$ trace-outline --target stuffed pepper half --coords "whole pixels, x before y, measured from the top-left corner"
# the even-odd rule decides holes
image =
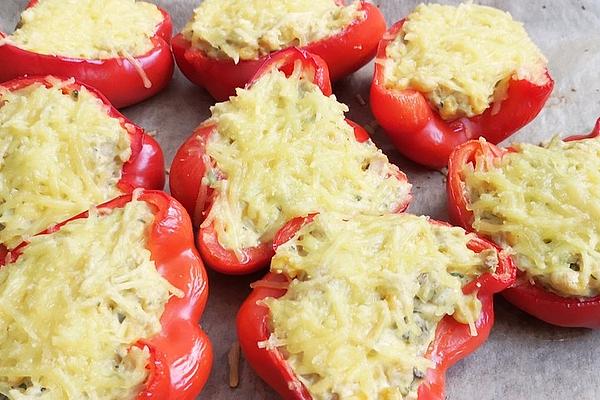
[[[553,81],[547,71],[545,58],[529,37],[521,23],[514,21],[508,13],[494,8],[467,3],[456,6],[433,4],[419,6],[408,16],[394,25],[384,37],[379,46],[371,92],[371,108],[377,120],[402,154],[416,162],[429,167],[440,168],[446,166],[452,149],[465,141],[482,136],[492,143],[498,143],[531,121],[541,110],[553,88]]]
[[[170,186],[173,194],[188,210],[199,228],[198,245],[205,262],[216,270],[231,274],[244,274],[266,266],[273,252],[271,242],[278,228],[294,217],[325,210],[336,210],[350,214],[360,213],[373,214],[401,211],[407,207],[411,186],[402,172],[372,143],[364,130],[344,117],[347,107],[332,96],[326,65],[320,58],[297,49],[289,49],[275,55],[257,75],[247,89],[238,89],[236,97],[212,107],[212,117],[200,126],[176,154],[170,172]]]
[[[48,76],[35,78],[22,78],[0,84],[0,145],[2,156],[0,171],[0,247],[12,248],[52,225],[82,212],[90,207],[131,191],[137,187],[162,189],[164,182],[164,163],[162,151],[156,141],[114,109],[103,96],[91,88],[72,79],[64,80]]]
[[[507,149],[501,149],[482,140],[467,142],[456,149],[450,159],[448,181],[449,211],[452,219],[466,229],[475,231],[490,238],[513,255],[520,276],[515,285],[503,293],[508,300],[525,311],[547,322],[562,326],[600,328],[600,213],[598,206],[600,198],[600,119],[591,135],[572,137],[562,141],[555,137],[548,145],[517,144]]]
[[[196,10],[193,18],[173,40],[173,50],[177,63],[188,79],[204,88],[215,98],[222,101],[235,94],[235,87],[244,87],[273,52],[295,46],[300,47],[323,58],[328,64],[332,82],[358,69],[374,57],[378,43],[386,28],[384,17],[374,5],[364,1],[356,1],[348,5],[341,0],[204,0]]]
[[[336,399],[443,400],[446,369],[472,352],[486,340],[494,321],[493,295],[515,281],[515,267],[493,244],[459,228],[408,214],[390,214],[382,216],[343,216],[336,213],[294,219],[280,231],[275,240],[276,252],[271,264],[271,271],[264,279],[253,284],[254,289],[239,311],[237,322],[239,340],[246,359],[262,378],[286,400]]]
[[[133,0],[31,0],[21,15],[21,19],[14,33],[10,35],[0,34],[0,82],[26,75],[55,75],[75,78],[98,89],[118,108],[136,103],[156,94],[166,86],[172,75],[174,65],[170,45],[172,26],[170,17],[165,11],[150,3]]]
[[[194,400],[207,379],[212,363],[211,345],[198,323],[207,299],[207,278],[201,261],[194,247],[192,225],[183,207],[161,191],[136,191],[91,210],[34,237],[1,260],[0,279],[0,397],[7,400],[36,399],[96,399],[100,400],[127,399]]]

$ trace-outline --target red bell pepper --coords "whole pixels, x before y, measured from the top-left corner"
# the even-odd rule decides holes
[[[202,123],[179,149],[174,158],[169,175],[171,192],[184,206],[189,212],[196,227],[200,226],[208,214],[215,198],[219,194],[206,185],[201,184],[202,179],[209,170],[214,166],[214,162],[206,153],[205,147],[209,137],[215,130],[215,125]],[[256,247],[245,249],[247,259],[243,261],[239,260],[233,251],[223,248],[219,242],[213,225],[205,227],[200,227],[197,240],[198,247],[205,262],[212,268],[220,272],[228,274],[247,274],[266,266],[272,257],[273,252],[271,243],[265,242]],[[276,54],[265,63],[251,81],[250,85],[260,77],[275,68],[290,74],[296,62],[301,62],[304,76],[317,84],[325,95],[331,95],[331,86],[327,72],[327,66],[321,58],[295,48],[290,48]],[[365,130],[354,122],[346,120],[354,129],[355,136],[360,143],[369,140],[369,136]],[[398,211],[403,211],[408,206],[409,198],[403,204],[399,205]],[[399,172],[398,179],[406,182],[406,176]]]
[[[155,34],[151,39],[153,47],[149,52],[143,55],[134,57],[142,68],[151,86],[146,87],[144,80],[136,67],[124,57],[105,59],[85,59],[56,55],[50,55],[42,54],[20,48],[16,45],[8,43],[0,44],[0,83],[24,75],[54,75],[68,77],[74,77],[82,82],[95,88],[105,95],[115,107],[120,108],[134,104],[146,99],[158,93],[167,85],[173,75],[174,63],[170,48],[170,41],[172,30],[172,24],[170,16],[164,9],[159,8],[164,20],[157,26]],[[39,0],[31,0],[28,4],[27,8],[35,7]],[[0,31],[0,40],[8,36]]]
[[[551,324],[567,327],[577,327],[600,328],[600,296],[586,298],[564,297],[544,289],[541,285],[537,285],[527,279],[517,279],[516,283],[502,293],[507,300],[519,308],[533,316]],[[450,158],[447,185],[449,214],[452,221],[470,231],[474,230],[472,225],[474,218],[472,211],[468,210],[469,202],[466,196],[462,172],[463,167],[468,163],[474,163],[477,157],[483,156],[488,160],[498,159],[510,152],[516,152],[514,148],[503,149],[486,142],[470,141],[456,148]],[[563,140],[570,141],[600,137],[600,118],[591,133],[586,135],[572,136]],[[519,272],[521,278],[523,273]]]
[[[302,49],[319,56],[325,60],[328,65],[331,81],[336,81],[357,70],[373,58],[379,41],[386,28],[385,20],[380,10],[372,4],[361,1],[359,9],[366,13],[366,17],[350,24],[345,30],[330,37],[306,45]],[[263,56],[255,60],[242,60],[237,63],[230,59],[218,59],[208,56],[201,50],[195,47],[180,33],[173,38],[172,43],[173,52],[177,63],[182,72],[190,81],[204,88],[218,101],[223,101],[235,94],[235,87],[244,87],[258,71],[260,67],[276,53]],[[344,0],[336,0],[337,4],[344,5]]]
[[[482,306],[480,317],[476,322],[477,336],[471,336],[468,325],[459,323],[452,316],[446,316],[441,320],[436,329],[435,337],[425,356],[434,363],[434,367],[427,370],[423,383],[418,387],[418,400],[443,400],[446,370],[479,347],[488,337],[494,321],[493,294],[502,290],[514,282],[516,271],[511,259],[498,252],[499,263],[495,273],[486,273],[463,287],[463,293],[468,294],[476,291]],[[241,348],[246,359],[259,376],[280,395],[287,400],[312,400],[311,396],[279,351],[259,347],[258,343],[267,340],[271,334],[269,309],[259,302],[268,297],[279,298],[285,294],[290,280],[284,275],[270,272],[258,283],[242,305],[237,316],[237,329]],[[274,249],[291,239],[299,229],[312,221],[313,216],[293,219],[280,230],[274,240]],[[469,242],[468,247],[475,252],[479,252],[490,249],[499,250],[495,245],[481,238],[476,238]],[[431,220],[432,224],[448,224]]]
[[[121,126],[128,132],[131,144],[131,157],[123,166],[121,179],[118,183],[119,189],[125,193],[130,192],[137,187],[152,189],[162,189],[165,181],[164,170],[164,157],[160,146],[156,140],[150,136],[140,127],[136,125],[114,108],[104,95],[94,88],[77,81],[64,86],[63,91],[67,95],[84,87],[93,95],[97,97],[106,107],[107,115],[120,121]],[[24,77],[16,79],[0,84],[0,88],[4,88],[10,91],[18,90],[37,83],[42,84],[49,88],[53,86],[59,79],[51,76]]]
[[[153,337],[141,340],[135,346],[148,347],[150,353],[149,374],[146,383],[136,399],[177,400],[194,400],[200,392],[207,380],[212,366],[212,348],[210,340],[198,324],[207,301],[208,291],[208,282],[205,269],[194,247],[193,232],[189,216],[180,204],[164,192],[158,191],[141,191],[136,199],[147,202],[156,217],[150,229],[147,245],[158,272],[173,285],[183,291],[184,297],[172,297],[167,303],[160,320],[163,331]],[[132,200],[132,193],[111,200],[97,208],[110,210],[123,207]],[[5,257],[0,259],[0,267],[17,259],[28,243],[23,243]],[[60,230],[62,226],[70,221],[88,217],[88,212],[84,212],[39,234],[51,234]]]
[[[67,94],[79,91],[84,86],[90,93],[98,98],[106,107],[107,116],[119,119],[121,126],[128,132],[131,144],[131,155],[129,160],[123,164],[121,178],[116,185],[122,193],[129,193],[138,187],[150,189],[162,189],[165,183],[164,168],[164,157],[160,146],[156,140],[145,133],[143,129],[130,121],[111,105],[103,95],[93,88],[85,84],[76,81],[63,87],[63,92]],[[44,77],[25,77],[16,79],[0,84],[0,88],[15,91],[37,83],[42,84],[49,88],[56,84],[57,78],[50,76]],[[7,249],[4,245],[0,243],[0,260],[6,255]]]
[[[546,70],[547,82],[543,85],[538,85],[526,80],[512,79],[509,83],[506,99],[502,101],[499,107],[492,105],[482,114],[470,118],[464,117],[451,121],[444,121],[429,103],[424,94],[413,89],[397,90],[385,88],[384,72],[387,46],[394,40],[401,31],[405,20],[403,19],[392,26],[380,42],[376,59],[370,97],[371,109],[376,119],[401,153],[413,161],[431,168],[441,168],[446,166],[451,152],[458,145],[472,139],[482,137],[495,144],[505,139],[534,119],[541,110],[553,89],[554,82]]]

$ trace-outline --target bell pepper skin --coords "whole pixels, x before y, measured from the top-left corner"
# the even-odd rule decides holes
[[[200,125],[179,149],[174,158],[169,175],[170,187],[173,196],[180,201],[190,214],[195,227],[199,227],[197,242],[198,248],[206,264],[218,272],[234,275],[248,274],[264,267],[268,264],[273,254],[272,244],[267,242],[253,248],[244,249],[247,256],[246,260],[240,262],[233,251],[223,248],[218,241],[217,235],[213,225],[205,226],[200,226],[208,214],[217,194],[207,184],[202,184],[202,180],[210,167],[214,167],[214,162],[206,153],[206,144],[210,136],[215,130],[215,125],[205,123]],[[321,88],[322,92],[326,95],[331,95],[331,85],[328,77],[327,66],[322,59],[316,56],[295,48],[291,48],[276,54],[263,66],[259,70],[254,78],[250,80],[249,85],[261,76],[275,68],[287,73],[291,73],[296,61],[301,62],[304,74]],[[369,140],[369,135],[364,129],[354,122],[346,120],[354,129],[355,136],[360,143]],[[397,212],[403,211],[408,206],[409,198],[403,203],[399,205]],[[402,181],[406,181],[407,177],[400,172],[397,178]]]
[[[150,88],[145,87],[143,79],[132,63],[125,58],[93,59],[87,59],[75,58],[57,55],[46,55],[23,49],[10,43],[0,44],[0,82],[27,75],[52,75],[70,77],[74,77],[80,81],[93,87],[105,95],[115,107],[122,108],[142,101],[160,92],[168,83],[173,75],[174,63],[170,47],[170,41],[172,29],[172,23],[170,15],[163,9],[159,8],[163,16],[163,20],[157,28],[155,35],[151,39],[154,47],[146,54],[134,57],[139,63],[151,84]],[[39,0],[31,0],[26,8],[34,7]],[[9,35],[0,32],[0,40]]]
[[[412,89],[398,90],[385,88],[384,72],[387,47],[401,31],[405,20],[401,20],[391,27],[380,42],[376,59],[370,95],[370,103],[373,114],[400,153],[415,162],[430,168],[438,169],[446,166],[451,152],[455,147],[469,140],[484,137],[487,141],[496,144],[507,138],[534,119],[541,110],[552,91],[554,82],[546,70],[547,82],[543,85],[538,85],[526,80],[512,79],[509,83],[506,99],[497,106],[493,104],[482,114],[469,118],[463,117],[450,121],[444,121],[429,103],[424,94]]]
[[[523,279],[518,279],[513,285],[502,292],[503,296],[514,305],[531,315],[548,323],[559,326],[570,327],[600,328],[600,296],[585,298],[564,297],[551,292],[523,277]],[[507,153],[516,151],[512,148],[503,149],[489,143],[481,143],[477,141],[469,141],[455,149],[450,158],[447,185],[449,214],[452,221],[467,230],[474,231],[472,224],[474,219],[473,214],[468,208],[469,203],[464,192],[464,183],[461,172],[463,167],[466,163],[473,162],[477,156],[483,155],[488,159],[500,158]],[[591,133],[586,135],[580,135],[568,137],[563,141],[572,141],[590,138],[598,138],[600,134],[600,118]],[[525,275],[519,271],[520,276]]]
[[[434,363],[434,367],[427,370],[424,381],[418,388],[418,400],[444,400],[445,376],[447,369],[479,347],[487,339],[494,321],[493,294],[502,290],[514,282],[516,271],[511,259],[499,253],[499,264],[495,274],[487,273],[463,287],[463,293],[468,294],[478,290],[478,297],[482,305],[480,317],[476,322],[478,336],[471,336],[468,325],[460,324],[450,316],[445,316],[437,326],[434,339],[429,348],[426,357]],[[278,298],[285,294],[289,279],[284,275],[270,272],[257,284],[242,305],[237,316],[237,328],[241,349],[246,359],[258,375],[285,400],[313,400],[306,388],[300,381],[279,351],[258,347],[258,343],[267,340],[271,334],[269,309],[265,305],[260,305],[260,301],[268,297]],[[280,230],[274,240],[274,249],[292,238],[297,231],[312,220],[314,216],[293,219]],[[477,238],[469,242],[469,249],[478,252],[488,249],[500,250],[494,245],[483,239]],[[442,222],[431,220],[432,224],[448,225]]]
[[[150,352],[149,376],[137,399],[176,400],[194,400],[203,388],[212,367],[213,356],[211,343],[205,332],[199,327],[198,323],[207,301],[208,291],[208,279],[202,262],[194,246],[193,231],[190,219],[185,210],[178,202],[162,191],[141,191],[124,195],[98,206],[101,211],[124,207],[134,197],[147,203],[153,211],[155,218],[150,230],[147,247],[160,275],[185,293],[182,298],[172,297],[167,303],[160,320],[162,330],[156,336],[139,341],[135,346],[142,347],[147,346]],[[0,260],[0,267],[16,260],[28,243],[23,243],[5,257]],[[63,225],[73,220],[87,218],[89,212],[84,212],[41,233],[47,234],[59,231]]]
[[[385,20],[380,10],[371,3],[361,2],[359,8],[366,13],[366,17],[362,20],[354,22],[341,32],[332,36],[306,45],[301,48],[324,59],[329,68],[330,78],[334,82],[355,71],[370,61],[374,56],[378,43],[386,29]],[[245,86],[257,72],[259,68],[273,56],[276,52],[260,57],[255,60],[241,60],[236,64],[230,59],[218,59],[207,56],[204,52],[196,48],[180,33],[173,38],[172,47],[176,62],[183,73],[188,79],[197,85],[204,88],[218,101],[223,101],[235,94],[235,88]],[[345,1],[339,0],[338,4],[343,5]]]

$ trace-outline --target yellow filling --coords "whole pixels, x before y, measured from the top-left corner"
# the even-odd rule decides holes
[[[335,0],[204,0],[195,11],[193,19],[186,25],[183,31],[184,36],[209,56],[216,58],[230,58],[235,61],[255,59],[270,52],[293,46],[303,46],[336,34],[340,32],[355,20],[365,18],[364,12],[358,10],[358,2],[345,6],[336,5]]]
[[[162,14],[154,4],[133,0],[40,0],[36,6],[22,12],[20,27],[7,39],[21,48],[43,54],[90,59],[103,59],[119,57],[142,56],[153,48],[150,38],[155,34],[157,27],[163,19]]]
[[[56,80],[50,89],[41,84],[34,84],[12,92],[0,88],[0,210],[0,242],[12,248],[37,233],[52,225],[119,194],[116,184],[120,178],[123,164],[131,155],[129,135],[118,119],[107,116],[107,107],[97,98],[84,88],[73,94],[63,94],[62,87],[70,82]]]
[[[471,117],[483,113],[492,103],[504,100],[510,78],[525,79],[542,85],[547,82],[545,71],[547,61],[529,37],[522,24],[513,20],[510,14],[494,8],[467,3],[456,6],[433,4],[418,6],[407,18],[400,33],[386,49],[387,59],[384,66],[385,87],[402,90],[410,88],[423,93],[444,119],[453,119],[464,116]]]
[[[344,119],[347,106],[336,101],[334,96],[326,97],[314,83],[300,77],[297,69],[289,79],[281,71],[272,71],[261,78],[248,89],[238,89],[236,96],[213,107],[210,123],[215,123],[218,129],[207,142],[207,154],[216,161],[216,169],[222,172],[226,179],[215,180],[216,171],[209,171],[203,182],[216,189],[218,196],[203,226],[215,224],[219,241],[226,248],[235,250],[243,260],[241,249],[254,246],[272,239],[277,230],[289,219],[317,211],[335,210],[349,214],[380,214],[394,210],[406,197],[410,190],[410,184],[398,180],[395,176],[399,171],[371,141],[360,143],[355,139],[354,132]]]
[[[427,218],[404,214],[346,217],[336,214],[320,214],[314,221],[301,229],[290,241],[279,247],[271,265],[271,271],[285,274],[293,279],[285,295],[277,299],[269,298],[263,302],[270,308],[272,334],[269,340],[258,345],[269,348],[278,348],[315,400],[348,399],[415,399],[426,370],[433,365],[425,356],[439,322],[445,315],[453,315],[457,321],[470,325],[472,334],[476,336],[475,323],[479,317],[481,305],[475,294],[463,295],[463,285],[485,271],[494,270],[497,264],[497,255],[493,250],[477,254],[466,247],[472,236],[460,228],[431,225]]]
[[[72,221],[56,233],[34,237],[18,259],[0,269],[0,393],[10,400],[33,399],[57,400],[68,399],[134,399],[142,387],[147,376],[148,349],[131,348],[139,339],[152,337],[161,331],[160,317],[169,298],[180,291],[159,275],[146,247],[149,227],[154,217],[146,203],[134,200],[123,208],[114,210],[107,215],[93,211],[89,218]]]
[[[505,155],[499,164],[491,164],[481,159],[477,160],[475,168],[470,164],[463,171],[469,203],[475,217],[473,226],[477,231],[489,236],[502,245],[514,251],[518,267],[527,274],[528,278],[536,280],[557,293],[566,296],[594,296],[600,294],[600,140],[592,139],[565,143],[556,138],[545,147],[528,144],[515,145],[518,152]]]

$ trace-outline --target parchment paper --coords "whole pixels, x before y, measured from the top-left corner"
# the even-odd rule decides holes
[[[556,328],[529,317],[498,297],[496,304],[496,322],[489,340],[475,353],[450,369],[447,381],[447,398],[452,400],[495,399],[521,400],[572,399],[585,400],[600,399],[600,333],[588,330]],[[538,143],[558,133],[562,135],[589,132],[600,113],[600,0],[503,0],[477,2],[508,10],[517,19],[525,23],[527,30],[548,58],[551,72],[556,82],[553,95],[537,119],[508,140]],[[242,360],[239,388],[229,389],[227,354],[236,337],[234,320],[238,307],[249,292],[249,283],[259,278],[262,273],[247,277],[228,277],[210,272],[210,298],[201,324],[213,340],[215,361],[211,377],[200,398],[205,399],[278,399],[277,395],[264,384]],[[169,163],[178,147],[199,123],[208,117],[213,99],[202,90],[192,85],[177,71],[172,82],[164,92],[146,102],[124,110],[125,114],[135,122],[156,134]],[[392,147],[382,131],[377,127],[373,138],[386,154],[406,172],[413,185],[414,199],[409,211],[418,214],[426,214],[439,219],[447,219],[444,174],[425,170],[402,158]],[[368,100],[372,69],[371,64],[335,86],[335,95],[350,107],[349,117],[364,125],[374,124],[369,107],[360,105],[357,94]],[[172,14],[176,33],[185,24],[199,0],[163,0],[157,2]],[[18,20],[19,11],[26,5],[26,0],[0,0],[0,29],[11,33]],[[403,18],[419,1],[380,0],[374,2],[381,7],[389,24]]]

